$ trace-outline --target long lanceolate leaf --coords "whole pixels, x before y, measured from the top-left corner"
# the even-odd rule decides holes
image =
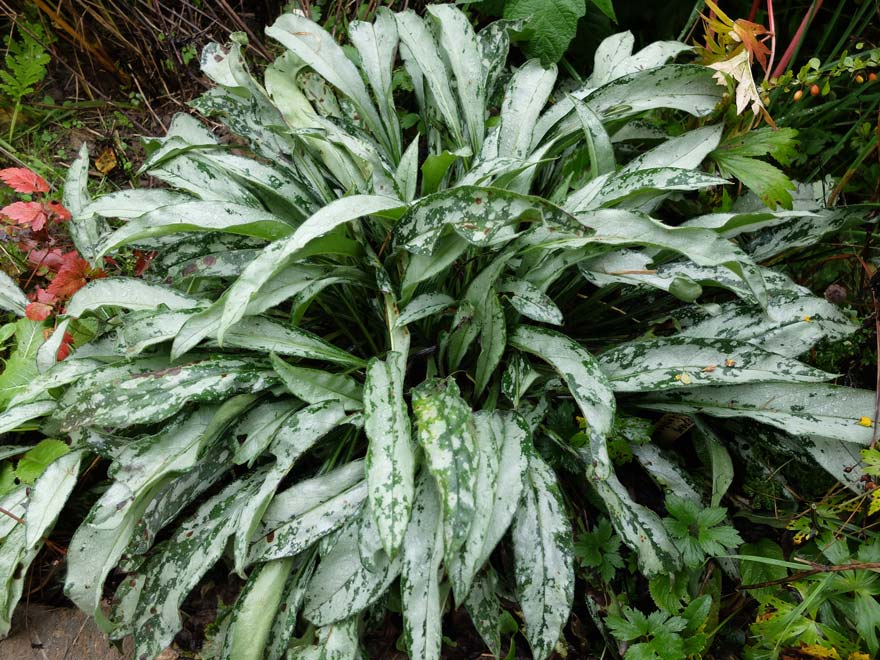
[[[408,525],[414,490],[414,470],[415,460],[411,436],[411,425],[403,392],[406,357],[400,353],[390,352],[383,361],[375,359],[368,364],[364,395],[364,428],[370,442],[366,457],[370,504],[384,549],[392,557],[402,542]]]
[[[574,594],[574,574],[571,530],[558,484],[552,471],[537,454],[532,451],[528,457],[528,465],[522,499],[514,521],[513,538],[517,595],[525,620],[525,633],[535,658],[541,660],[547,658],[553,650],[569,617]]]
[[[746,341],[713,338],[669,337],[623,344],[601,355],[599,361],[603,371],[608,377],[614,390],[618,392],[653,391],[720,383],[777,382],[818,382],[831,379],[833,376],[792,359],[768,352]]]
[[[322,556],[321,561],[307,589],[303,614],[311,622],[320,626],[339,622],[362,611],[380,597],[399,574],[401,565],[400,557],[392,561],[383,555],[369,567],[364,566],[358,553],[358,521],[354,520],[339,532],[339,536],[328,552]]]
[[[484,565],[511,523],[522,490],[525,471],[525,457],[530,444],[531,437],[527,424],[518,414],[509,412],[477,413],[474,419],[479,457],[474,518],[462,550],[447,563],[447,569],[458,603],[464,602],[476,574]]]
[[[441,625],[442,605],[438,575],[443,554],[443,531],[440,495],[431,477],[426,475],[420,481],[416,490],[412,519],[406,535],[403,553],[401,580],[401,594],[403,605],[405,631],[411,658],[423,658],[427,660],[439,660],[442,643]]]
[[[169,644],[181,626],[179,607],[185,597],[222,554],[226,539],[235,532],[242,509],[257,490],[263,473],[256,471],[239,481],[234,482],[201,506],[196,513],[181,526],[173,537],[153,556],[142,570],[145,580],[138,607],[139,613],[134,631],[136,656],[155,657]]]
[[[304,222],[294,233],[286,239],[273,242],[248,266],[230,290],[225,304],[217,337],[222,341],[227,329],[243,317],[249,303],[262,287],[312,241],[328,233],[338,226],[364,216],[391,210],[403,206],[401,202],[392,198],[370,195],[358,195],[339,199],[324,207]]]
[[[792,434],[814,435],[867,446],[871,442],[875,399],[874,392],[839,386],[799,383],[776,383],[745,386],[716,386],[657,394],[639,401],[639,406],[656,410],[688,413],[700,413],[721,418],[746,417],[781,429]]]
[[[184,417],[170,424],[158,435],[145,437],[124,448],[116,457],[109,474],[115,481],[94,506],[71,540],[68,557],[70,562],[65,583],[65,593],[85,612],[97,612],[105,578],[124,552],[138,521],[161,485],[177,474],[187,471],[196,465],[203,448],[213,443],[233,417],[241,412],[241,406],[228,404],[218,409],[204,407],[191,416]]]
[[[331,36],[317,24],[307,18],[294,14],[284,14],[271,26],[266,29],[266,33],[281,43],[343,93],[354,103],[364,120],[376,135],[383,135],[383,124],[372,102],[358,70]],[[388,153],[394,153],[394,149],[390,148]]]
[[[453,558],[466,540],[475,515],[478,460],[474,425],[471,409],[461,397],[459,389],[454,380],[425,381],[412,391],[412,404],[418,431],[418,442],[424,450],[428,469],[435,479],[443,502],[444,522],[444,542],[447,562]]]
[[[606,443],[606,434],[610,431],[616,405],[611,385],[597,361],[585,349],[569,338],[553,330],[520,325],[511,338],[510,344],[523,351],[532,353],[551,364],[563,378],[587,423],[590,442],[586,453],[587,473],[593,485],[607,506],[616,530],[629,545],[638,550],[641,567],[649,575],[674,570],[678,562],[678,554],[665,532],[658,516],[647,508],[634,502],[613,471]]]

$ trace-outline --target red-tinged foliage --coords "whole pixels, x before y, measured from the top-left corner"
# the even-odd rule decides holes
[[[149,267],[151,262],[158,253],[154,251],[145,252],[140,250],[135,250],[134,253],[138,258],[134,267],[134,275],[138,277],[142,276]]]
[[[71,218],[71,212],[63,206],[60,202],[52,200],[48,202],[45,207],[51,214],[56,221],[69,221]]]
[[[35,268],[45,268],[51,272],[57,273],[64,263],[64,256],[61,248],[52,248],[48,249],[30,249],[27,255],[28,262],[32,264]]]
[[[68,298],[85,285],[89,279],[101,278],[107,276],[102,269],[93,269],[88,262],[84,259],[74,250],[63,255],[63,263],[48,287],[47,292],[59,299],[64,299]]]
[[[44,193],[49,192],[49,185],[44,179],[32,171],[26,168],[6,168],[0,170],[0,179],[8,185],[15,191],[21,193]]]
[[[28,227],[34,231],[39,231],[43,229],[48,219],[48,216],[43,204],[39,202],[25,202],[19,201],[6,206],[0,210],[0,214],[20,225]]]
[[[56,361],[62,361],[70,355],[74,338],[72,334],[68,332],[65,332],[56,355]]]
[[[26,317],[35,321],[43,321],[53,313],[56,297],[41,287],[37,287],[34,293],[29,294],[29,298],[32,302],[27,305],[25,311]]]
[[[770,34],[769,30],[762,25],[748,21],[744,19],[737,19],[734,24],[734,31],[751,55],[759,64],[766,73],[768,69],[768,57],[771,51],[758,37],[768,38]]]
[[[38,302],[30,302],[25,309],[25,314],[28,319],[35,321],[44,321],[50,316],[53,311],[53,307],[49,304]]]

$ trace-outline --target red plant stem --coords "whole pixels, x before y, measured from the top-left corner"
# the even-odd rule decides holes
[[[761,2],[761,0],[754,0],[749,13],[748,18],[749,22],[754,22],[757,12]],[[772,2],[772,0],[768,0],[768,2]]]
[[[822,5],[823,0],[813,0],[790,44],[784,53],[776,69],[772,72],[771,77],[777,78],[784,73],[793,57],[796,50],[800,45],[802,41],[807,28],[814,17]],[[774,29],[771,24],[771,31]]]
[[[773,5],[773,0],[767,0],[768,18],[769,28],[771,39],[771,49],[770,56],[767,68],[765,72],[765,80],[768,78],[772,70],[776,52],[776,38],[775,19]]]

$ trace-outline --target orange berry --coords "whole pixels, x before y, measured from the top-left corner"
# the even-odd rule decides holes
[[[820,92],[820,88],[817,84],[813,84],[810,89],[810,94],[813,96],[818,96]]]
[[[795,91],[793,95],[793,99],[795,102],[800,101],[803,96],[803,91],[799,89],[799,90]]]
[[[877,74],[873,72],[871,73],[870,73],[868,77],[869,81],[873,82],[877,80]]]
[[[861,74],[857,74],[854,79],[857,84],[861,84],[864,83],[864,78]]]

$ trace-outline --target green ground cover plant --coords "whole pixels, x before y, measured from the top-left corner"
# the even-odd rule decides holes
[[[838,490],[865,499],[859,451],[873,442],[874,392],[828,384],[836,377],[799,358],[818,342],[847,339],[858,327],[844,310],[765,265],[865,220],[860,208],[829,208],[815,186],[784,180],[786,195],[729,194],[723,210],[705,204],[767,164],[767,133],[745,132],[726,78],[701,65],[668,63],[692,50],[680,42],[659,42],[635,52],[632,34],[619,33],[601,43],[591,76],[578,84],[537,59],[509,65],[510,19],[476,30],[457,8],[437,4],[426,13],[378,11],[374,22],[351,22],[345,50],[317,24],[298,14],[284,14],[266,32],[284,48],[259,81],[243,61],[242,37],[204,49],[200,65],[216,86],[193,103],[235,137],[223,141],[191,115],[177,114],[166,136],[149,139],[143,171],[169,187],[89,195],[87,151],[71,166],[63,198],[76,251],[96,269],[121,248],[157,253],[143,277],[95,278],[58,307],[55,331],[44,338],[42,321],[24,319],[0,332],[23,352],[36,368],[0,413],[0,433],[36,429],[50,441],[4,445],[0,529],[0,621],[5,628],[23,591],[23,576],[92,456],[108,462],[108,482],[68,545],[65,592],[115,639],[134,634],[137,657],[156,657],[182,628],[179,607],[216,563],[237,574],[245,584],[233,605],[218,616],[206,658],[357,658],[372,627],[390,614],[403,618],[402,648],[413,658],[441,657],[444,613],[463,607],[493,656],[516,652],[502,635],[520,628],[534,658],[547,658],[558,646],[574,609],[585,611],[609,650],[627,659],[700,657],[721,634],[721,600],[729,585],[780,579],[794,564],[768,545],[732,560],[744,539],[727,491],[745,473],[766,480],[768,465],[823,467]],[[770,657],[796,638],[792,621],[811,627],[810,643],[875,654],[872,574],[865,569],[794,577],[808,597],[803,605],[769,587],[754,596],[766,615],[752,657]],[[809,545],[812,560],[873,562],[872,544]],[[14,280],[0,278],[0,305],[22,316],[29,302]],[[73,353],[59,362],[59,345],[68,330],[80,338]],[[691,429],[661,441],[657,432],[672,423]],[[647,584],[652,601],[636,600],[634,584]],[[859,637],[840,647],[840,626]]]

